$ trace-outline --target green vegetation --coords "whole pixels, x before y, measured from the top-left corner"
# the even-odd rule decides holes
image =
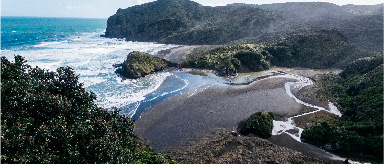
[[[309,31],[285,35],[272,41],[266,42],[261,45],[255,44],[244,44],[229,46],[222,46],[211,49],[207,48],[194,52],[189,56],[187,58],[187,62],[183,63],[183,67],[187,67],[216,70],[220,76],[230,76],[237,73],[252,72],[265,70],[270,68],[271,65],[275,66],[292,67],[321,68],[345,68],[348,64],[357,59],[364,57],[375,56],[376,54],[364,51],[348,43],[345,37],[340,33],[336,31],[326,31]]]
[[[206,69],[212,69],[217,71],[220,76],[229,76],[234,75],[238,72],[243,72],[260,71],[264,70],[269,69],[270,65],[269,58],[271,57],[268,52],[264,51],[262,46],[257,45],[243,44],[245,45],[225,46],[220,47],[210,50],[203,55],[198,57],[188,57],[186,63],[184,63],[184,67],[188,67]]]
[[[258,112],[256,113],[251,115],[249,119],[244,122],[240,123],[239,128],[239,132],[243,135],[253,134],[258,136],[262,138],[267,138],[271,137],[272,133],[273,125],[274,114],[271,112]]]
[[[383,71],[383,62],[382,57],[376,57],[374,58],[367,58],[358,60],[347,66],[345,70],[339,75],[323,75],[317,82],[318,88],[317,93],[327,99],[332,99],[336,101],[342,114],[343,112],[342,120],[339,126],[329,125],[325,123],[305,129],[302,135],[302,140],[323,148],[326,144],[333,151],[352,155],[382,160],[383,148]]]
[[[363,51],[356,47],[348,43],[346,38],[342,34],[337,31],[326,31],[309,31],[291,34],[270,42],[267,45],[266,49],[273,57],[271,61],[271,64],[276,66],[291,67],[322,68],[343,68],[353,61],[361,57],[374,56],[374,54]]]
[[[257,35],[269,27],[270,24],[279,17],[275,15],[271,12],[251,7],[230,7],[226,6],[220,7],[209,7],[203,6],[195,2],[188,0],[157,0],[157,1],[137,6],[130,7],[126,9],[119,9],[113,16],[109,17],[105,37],[127,38],[127,40],[144,41],[184,44],[193,44],[197,45],[206,44],[212,45],[225,43],[252,35]]]
[[[383,53],[383,35],[382,30],[383,18],[383,8],[382,4],[361,6],[357,5],[350,5],[340,6],[330,3],[319,2],[266,4],[259,5],[236,4],[217,7],[208,7],[189,0],[158,0],[153,2],[118,10],[113,16],[109,17],[105,37],[124,38],[128,40],[157,42],[179,44],[209,45],[233,43],[240,44],[244,44],[254,43],[259,44],[267,40],[273,40],[277,37],[283,36],[290,33],[314,30],[336,30],[340,32],[354,45],[369,51]]]
[[[124,78],[128,78],[132,79],[139,78],[154,72],[161,71],[171,66],[175,66],[175,64],[165,60],[146,53],[134,51],[127,55],[127,59],[121,64],[115,65],[115,67],[120,67],[115,71]]]
[[[25,63],[26,61],[20,56],[16,56],[14,63],[10,62],[4,57],[1,58],[1,149],[1,159],[3,163],[176,163],[170,158],[155,152],[149,147],[142,143],[133,133],[134,122],[128,117],[119,114],[119,109],[115,109],[111,111],[97,107],[94,101],[97,97],[92,93],[86,92],[71,68],[58,68],[56,73],[47,71],[39,68],[33,68]]]

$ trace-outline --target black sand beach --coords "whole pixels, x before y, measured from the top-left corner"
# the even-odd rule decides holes
[[[298,103],[287,95],[284,88],[284,83],[294,81],[293,79],[279,78],[270,78],[256,81],[248,85],[222,87],[214,86],[210,86],[191,92],[171,97],[157,104],[144,114],[136,122],[135,130],[137,135],[147,140],[150,145],[157,151],[168,152],[174,153],[178,149],[185,149],[180,147],[200,136],[223,131],[229,134],[232,130],[236,130],[237,124],[249,117],[252,113],[267,111],[276,113],[275,119],[282,119],[302,113],[308,109]],[[298,142],[291,138],[287,139],[288,136],[274,136],[269,140],[274,144],[288,148],[303,153],[308,156],[334,162],[331,158],[330,154],[312,146]]]

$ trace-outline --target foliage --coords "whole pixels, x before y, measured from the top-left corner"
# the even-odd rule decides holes
[[[383,146],[383,136],[365,136],[359,135],[356,131],[350,130],[346,130],[343,126],[339,127],[329,125],[325,121],[318,126],[313,126],[308,128],[304,130],[301,137],[302,141],[309,143],[327,150],[339,153],[348,154],[357,157],[357,156],[382,160]]]
[[[15,56],[15,63],[9,61],[4,57],[0,58],[2,63],[1,68],[2,75],[1,82],[1,100],[2,104],[1,117],[1,149],[2,153],[1,158],[2,162],[7,163],[129,163],[137,161],[148,161],[156,160],[165,163],[173,163],[170,158],[154,152],[143,144],[133,133],[134,122],[128,117],[119,114],[119,109],[114,109],[111,111],[97,107],[94,101],[97,97],[92,93],[86,92],[71,68],[58,68],[56,72],[50,72],[37,67],[33,68],[25,63],[26,61],[20,56]]]
[[[197,55],[193,54],[188,57],[184,67],[200,68],[207,69],[212,69],[217,71],[220,76],[228,76],[236,74],[238,72],[250,72],[266,70],[272,65],[276,66],[291,67],[322,68],[343,68],[356,59],[363,57],[375,56],[376,54],[363,51],[348,43],[345,37],[340,33],[336,31],[319,31],[309,30],[309,31],[284,35],[278,39],[263,43],[262,45],[254,44],[242,44],[230,46],[222,46],[205,51],[202,55]]]
[[[198,57],[191,57],[187,58],[187,62],[184,63],[184,67],[200,68],[207,69],[213,69],[217,71],[219,75],[224,76],[229,76],[234,75],[238,72],[263,71],[262,70],[269,69],[270,65],[269,60],[270,56],[268,52],[262,50],[264,48],[258,45],[244,44],[243,45],[225,46],[218,47],[214,49],[210,50],[203,55]]]
[[[251,7],[231,7],[227,6],[219,7],[211,7],[203,6],[195,2],[188,0],[159,0],[154,2],[148,3],[142,5],[130,7],[126,9],[120,9],[112,16],[108,20],[106,32],[106,37],[110,37],[127,38],[127,40],[185,44],[193,44],[198,45],[207,44],[211,45],[216,44],[222,44],[230,41],[235,40],[252,35],[256,35],[268,28],[271,23],[279,17],[271,12]]]
[[[116,71],[118,74],[125,78],[139,78],[149,74],[153,72],[161,71],[171,66],[175,66],[175,64],[165,60],[146,53],[134,51],[127,55],[127,59],[121,64],[115,65],[115,67],[119,67]]]
[[[320,31],[308,30],[308,31],[290,34],[284,36],[279,39],[266,43],[268,45],[266,49],[273,57],[271,61],[272,65],[287,67],[295,67],[318,68],[343,68],[350,63],[358,58],[370,56],[374,56],[374,54],[363,51],[348,43],[345,37],[339,31],[326,31],[324,30]]]
[[[338,142],[340,148],[333,148],[333,151],[345,153],[357,156],[365,156],[382,160],[383,148],[382,138],[383,132],[383,61],[381,56],[375,58],[368,58],[357,60],[349,65],[338,75],[322,75],[317,82],[318,88],[317,93],[328,99],[332,99],[336,101],[340,110],[343,114],[342,121],[339,126],[326,126],[324,125],[312,127],[304,130],[302,137],[306,142],[322,147],[327,143],[333,145]],[[323,140],[315,141],[324,136]],[[325,133],[333,133],[332,135]]]
[[[259,112],[252,114],[245,122],[241,123],[240,124],[239,129],[240,127],[240,131],[239,132],[244,135],[247,135],[251,133],[258,136],[262,138],[267,138],[271,137],[272,133],[273,125],[274,114],[271,112]]]
[[[159,0],[154,2],[131,7],[124,9],[119,9],[114,15],[109,18],[106,33],[106,37],[125,38],[128,40],[158,42],[189,45],[187,44],[193,44],[198,45],[207,44],[211,45],[218,44],[234,43],[239,44],[260,43],[289,33],[296,32],[307,31],[311,29],[320,30],[335,30],[339,31],[349,40],[351,44],[358,46],[366,50],[381,53],[383,52],[383,35],[382,30],[383,18],[382,5],[351,5],[339,6],[334,4],[318,2],[312,3],[285,3],[258,5],[236,4],[218,7],[208,7],[189,0]]]

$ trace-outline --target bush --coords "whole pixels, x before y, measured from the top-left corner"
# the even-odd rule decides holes
[[[20,56],[16,56],[14,64],[10,62],[4,57],[0,58],[2,63],[1,68],[2,75],[1,82],[1,101],[2,105],[1,114],[1,160],[5,163],[129,163],[148,159],[143,159],[155,155],[164,158],[164,163],[173,162],[169,158],[154,152],[140,141],[133,133],[134,122],[128,117],[119,114],[119,109],[114,109],[111,111],[97,107],[94,101],[97,97],[92,93],[86,92],[71,68],[58,68],[56,72],[51,72],[38,68],[33,68],[26,64],[24,59]],[[143,156],[137,157],[135,154],[140,152],[147,152],[150,156]]]
[[[380,136],[363,136],[359,135],[356,131],[351,130],[347,130],[342,127],[331,126],[324,122],[321,125],[308,128],[304,130],[301,137],[302,141],[306,142],[325,149],[331,151],[346,154],[352,155],[356,157],[360,157],[371,158],[379,160],[382,160],[383,144],[382,139],[384,138]]]
[[[267,138],[271,137],[272,133],[273,125],[274,114],[271,112],[258,112],[256,113],[251,115],[249,119],[242,123],[240,123],[240,130],[239,132],[243,135],[253,134],[258,136],[262,138]]]

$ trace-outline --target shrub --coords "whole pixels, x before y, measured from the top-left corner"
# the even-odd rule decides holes
[[[245,122],[241,123],[240,124],[240,133],[244,135],[253,134],[258,136],[262,138],[267,138],[271,137],[272,133],[273,125],[274,114],[271,112],[258,112],[256,113],[251,115]]]
[[[158,156],[162,158],[164,163],[174,162],[170,158],[154,152],[146,146],[134,135],[133,130],[134,125],[132,120],[128,117],[119,114],[120,109],[114,109],[111,111],[97,107],[94,101],[97,97],[92,93],[86,92],[71,68],[58,68],[56,72],[51,72],[38,68],[33,68],[25,63],[26,61],[20,56],[16,56],[14,64],[10,62],[4,57],[0,58],[2,63],[1,68],[2,75],[1,82],[1,101],[2,105],[1,114],[1,160],[5,163],[131,163],[142,160],[148,160],[143,158]],[[136,157],[137,152],[145,152],[152,155]]]

